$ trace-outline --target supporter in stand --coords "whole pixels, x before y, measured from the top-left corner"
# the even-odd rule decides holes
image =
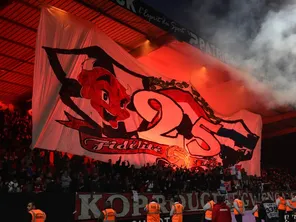
[[[36,149],[32,151],[29,147],[31,142],[32,121],[30,115],[22,115],[19,111],[13,112],[6,110],[0,112],[0,192],[78,192],[130,192],[133,190],[140,192],[160,192],[164,194],[168,197],[173,193],[183,193],[197,191],[217,192],[221,184],[221,180],[225,181],[230,189],[228,193],[234,192],[238,189],[251,190],[259,199],[262,191],[260,188],[262,183],[269,184],[267,190],[287,190],[288,186],[292,190],[296,190],[296,178],[285,171],[277,169],[265,170],[261,178],[246,175],[243,169],[237,170],[234,165],[231,170],[225,169],[220,165],[215,166],[209,162],[209,166],[211,166],[208,170],[198,169],[174,169],[169,166],[157,165],[147,165],[139,169],[137,169],[127,161],[122,161],[121,158],[114,162],[110,161],[106,163],[87,159],[80,156],[71,156],[64,153],[44,151]],[[54,158],[50,158],[51,153]],[[287,181],[287,183],[282,183],[282,181]]]
[[[65,192],[69,191],[70,184],[72,180],[71,179],[69,175],[67,170],[65,170],[62,175],[61,180],[61,184],[62,188]]]
[[[11,193],[16,193],[21,192],[21,190],[17,181],[15,177],[14,179],[9,182],[8,185],[8,192]]]

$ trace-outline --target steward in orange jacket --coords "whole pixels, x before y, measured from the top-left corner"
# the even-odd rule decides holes
[[[34,203],[33,202],[29,202],[27,206],[27,209],[29,213],[29,217],[28,221],[33,222],[45,222],[46,218],[46,214],[42,211],[38,209],[36,209],[36,207]]]
[[[243,218],[245,211],[245,209],[243,201],[242,201],[240,196],[236,195],[235,198],[234,203],[233,201],[234,211],[235,218],[237,222],[242,222],[243,220],[242,216]]]
[[[213,201],[213,197],[212,194],[209,198],[209,199],[207,203],[207,204],[204,205],[203,209],[205,212],[205,221],[212,221],[212,212],[213,208],[216,203]]]
[[[285,195],[282,193],[280,194],[279,194],[276,200],[276,204],[278,208],[279,216],[279,222],[285,222],[285,218],[286,206],[286,200],[284,198]]]
[[[183,222],[183,212],[184,208],[182,204],[178,201],[180,201],[178,196],[175,196],[174,199],[174,205],[173,203],[170,213],[171,218],[172,216],[172,222]]]
[[[111,203],[112,202],[107,201],[105,204],[105,209],[102,211],[98,221],[111,222],[115,222],[116,220],[116,211],[112,208]]]
[[[157,201],[156,199],[152,199],[152,200],[149,204],[148,203],[144,209],[147,213],[147,220],[145,221],[150,222],[160,222],[160,206]]]

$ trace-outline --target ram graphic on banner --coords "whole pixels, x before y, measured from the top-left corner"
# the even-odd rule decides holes
[[[260,140],[262,124],[260,116],[254,114],[247,111],[241,111],[230,117],[224,118],[218,117],[194,88],[188,82],[179,82],[173,79],[168,79],[142,65],[113,41],[91,24],[56,8],[42,8],[37,40],[33,95],[33,147],[51,150],[56,150],[89,157],[104,161],[115,160],[120,157],[137,166],[159,162],[173,166],[194,167],[220,162],[227,166],[241,162],[243,167],[252,173],[258,174],[260,170]]]

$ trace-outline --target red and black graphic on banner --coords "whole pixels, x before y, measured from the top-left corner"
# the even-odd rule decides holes
[[[149,77],[133,72],[107,54],[103,49],[97,46],[92,46],[87,48],[77,49],[61,49],[44,47],[54,73],[62,85],[60,92],[61,101],[82,118],[78,119],[65,112],[67,120],[56,120],[60,123],[68,127],[79,131],[81,147],[91,152],[103,154],[150,154],[167,163],[178,166],[193,167],[200,166],[203,160],[219,156],[225,166],[251,159],[259,137],[248,129],[243,120],[226,121],[216,117],[208,105],[190,85],[184,82],[179,82],[175,80],[165,81],[160,78]],[[81,69],[77,79],[67,78],[58,58],[58,54],[87,55],[89,59],[94,59],[93,68],[89,70]],[[143,87],[132,92],[117,79],[114,66],[141,82]],[[102,119],[102,124],[99,124],[74,103],[73,97],[89,100],[92,107]],[[136,130],[131,130],[129,124],[132,120],[131,113],[135,114],[140,120]],[[233,141],[236,149],[220,141],[219,138],[228,138]],[[239,124],[244,132],[225,127],[225,125]]]

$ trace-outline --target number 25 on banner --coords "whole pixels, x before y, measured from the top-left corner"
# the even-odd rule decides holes
[[[184,147],[185,140],[184,136],[177,133],[176,129],[182,122],[184,112],[180,105],[179,105],[169,97],[163,94],[156,92],[143,90],[135,93],[133,99],[134,105],[139,115],[144,119],[150,123],[155,123],[148,130],[139,132],[139,137],[145,139],[163,144],[174,145]],[[215,134],[223,126],[214,124],[201,117],[193,124],[192,133],[194,137],[187,144],[187,148],[192,155],[205,156],[212,156],[217,155],[220,151],[220,144],[213,134]],[[154,105],[151,104],[154,100]]]

